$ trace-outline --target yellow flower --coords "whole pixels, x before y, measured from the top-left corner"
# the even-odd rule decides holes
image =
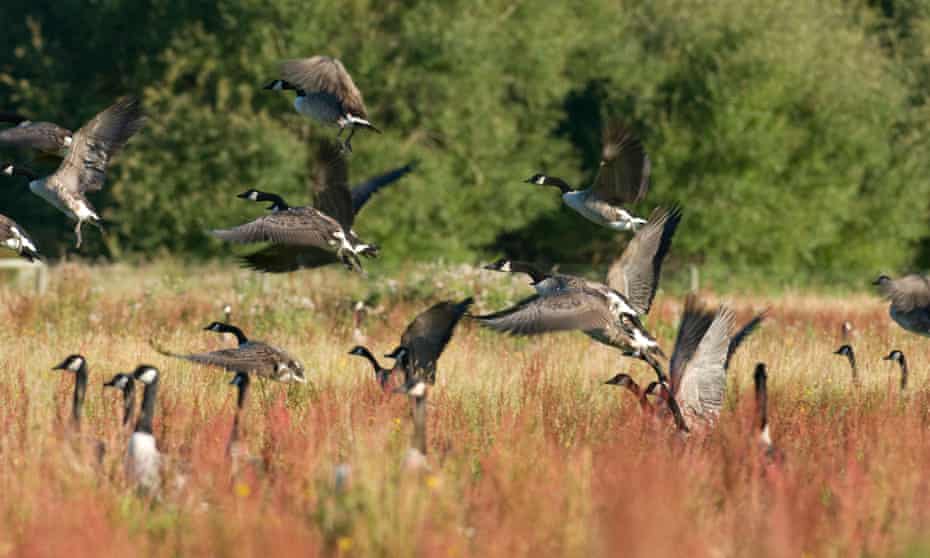
[[[343,536],[338,538],[337,545],[338,549],[340,553],[346,553],[351,550],[353,545],[353,541],[351,537]]]
[[[235,484],[235,492],[237,496],[244,498],[248,497],[250,494],[250,486],[244,482],[240,482]]]

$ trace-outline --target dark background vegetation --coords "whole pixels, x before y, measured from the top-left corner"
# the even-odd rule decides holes
[[[682,203],[687,215],[675,243],[672,266],[698,263],[708,276],[759,284],[862,284],[879,270],[898,272],[930,265],[930,199],[927,90],[930,80],[930,8],[925,1],[651,1],[365,1],[247,0],[214,2],[163,0],[8,0],[0,4],[0,107],[75,128],[123,93],[141,94],[152,120],[120,156],[104,192],[93,199],[111,224],[107,239],[90,244],[84,253],[132,261],[168,254],[190,258],[230,255],[230,248],[207,238],[202,231],[259,214],[261,208],[234,198],[248,186],[280,192],[296,204],[307,200],[309,144],[335,131],[314,126],[292,112],[291,96],[261,90],[281,59],[324,53],[342,58],[364,92],[374,122],[386,131],[383,136],[357,134],[350,170],[355,181],[415,159],[419,170],[366,209],[357,230],[382,245],[387,266],[415,258],[478,261],[504,252],[545,261],[602,264],[616,256],[627,238],[596,227],[560,206],[556,190],[541,190],[520,181],[541,170],[585,186],[596,170],[601,128],[610,117],[624,120],[640,134],[653,159],[653,190],[638,212],[663,204]],[[51,255],[63,254],[73,240],[64,217],[24,192],[21,181],[3,181],[0,211],[24,222]]]

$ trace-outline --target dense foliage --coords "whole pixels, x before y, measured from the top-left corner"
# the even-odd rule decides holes
[[[0,44],[0,107],[75,127],[122,93],[142,94],[152,121],[119,158],[106,191],[97,198],[111,227],[98,251],[111,257],[150,257],[161,252],[200,257],[231,253],[230,249],[205,237],[203,229],[231,224],[261,210],[232,196],[249,186],[278,191],[296,201],[306,200],[310,144],[335,132],[308,123],[290,109],[291,96],[261,90],[281,59],[326,52],[342,58],[364,92],[373,118],[385,135],[357,134],[351,168],[355,180],[418,159],[417,171],[366,209],[357,230],[383,246],[383,258],[473,260],[503,252],[556,262],[597,263],[612,259],[626,238],[595,227],[560,206],[556,193],[520,182],[541,169],[583,186],[596,171],[601,127],[608,118],[621,118],[640,133],[653,159],[653,191],[638,212],[646,213],[657,204],[681,203],[687,212],[672,254],[676,263],[699,262],[711,276],[791,282],[837,279],[859,284],[878,270],[902,270],[930,263],[930,151],[926,131],[930,12],[920,1],[770,2],[667,0],[654,1],[516,2],[225,0],[214,3],[122,0],[35,2],[13,0],[0,4],[0,20],[7,22]],[[64,250],[70,238],[62,216],[22,192],[20,183],[4,182],[0,210],[26,223],[46,245],[56,239]]]

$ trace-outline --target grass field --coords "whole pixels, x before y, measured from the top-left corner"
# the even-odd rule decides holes
[[[377,356],[392,349],[409,319],[436,299],[476,295],[480,310],[496,308],[530,290],[518,280],[468,268],[421,268],[396,281],[373,277],[364,282],[337,269],[272,278],[225,268],[162,264],[143,268],[56,266],[45,297],[9,283],[0,293],[0,556],[544,556],[922,556],[930,553],[930,437],[927,389],[930,342],[894,327],[881,300],[867,294],[838,298],[798,295],[730,299],[741,321],[767,306],[771,317],[738,353],[731,367],[726,409],[714,433],[684,442],[644,422],[630,394],[601,383],[621,370],[649,380],[648,368],[574,334],[514,340],[463,323],[441,361],[429,408],[429,473],[418,474],[400,468],[410,437],[409,406],[403,397],[386,398],[377,388],[367,361],[346,354],[356,342],[351,306],[363,298],[375,309],[362,322],[361,333]],[[182,352],[232,345],[202,327],[221,317],[225,303],[232,307],[232,321],[254,336],[291,350],[308,368],[307,385],[255,384],[244,423],[247,448],[264,464],[233,475],[224,453],[236,403],[229,374],[160,356],[148,347],[149,338]],[[120,428],[120,395],[99,386],[115,372],[129,370],[144,361],[163,371],[154,434],[168,457],[166,491],[160,502],[146,502],[127,488],[122,469],[127,433]],[[751,372],[757,360],[769,364],[771,434],[788,458],[782,468],[761,461],[752,428]],[[89,358],[90,378],[82,439],[69,442],[68,423],[73,377],[49,369],[75,351]],[[669,353],[684,297],[662,292],[648,322]],[[842,320],[852,320],[863,386],[854,390],[845,359],[835,356]],[[897,367],[880,359],[893,348],[903,349],[911,364],[910,390],[899,395]],[[93,437],[105,440],[108,450],[101,467],[88,456]],[[334,480],[337,464],[352,467],[347,488],[337,490]]]

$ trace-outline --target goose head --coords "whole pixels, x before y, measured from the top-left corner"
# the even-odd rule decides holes
[[[149,365],[140,365],[132,372],[132,377],[136,380],[146,385],[154,384],[159,379],[159,372],[157,368]]]
[[[888,361],[901,362],[905,359],[902,351],[895,349],[890,352],[887,356],[883,357],[883,360]]]
[[[104,383],[103,386],[113,388],[120,390],[125,390],[127,386],[131,385],[134,380],[132,376],[122,373],[117,373],[112,379]]]
[[[61,363],[52,368],[52,370],[58,370],[74,372],[77,372],[86,367],[86,358],[79,354],[72,354],[64,359]]]

